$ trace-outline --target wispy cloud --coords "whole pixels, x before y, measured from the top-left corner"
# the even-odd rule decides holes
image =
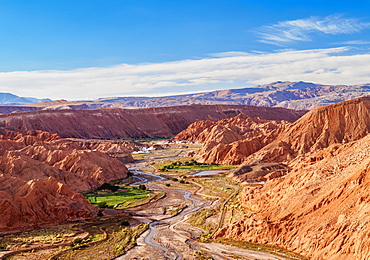
[[[336,43],[334,44],[347,45],[365,45],[370,44],[370,41],[358,40],[353,40],[351,41],[347,41]]]
[[[135,65],[123,64],[102,68],[98,67],[77,69],[66,71],[21,71],[0,73],[0,92],[9,92],[24,96],[47,97],[54,99],[67,99],[71,100],[112,96],[135,95],[143,95],[157,93],[176,93],[218,89],[237,88],[266,83],[280,80],[297,81],[301,80],[325,84],[354,84],[370,82],[370,72],[367,67],[370,62],[370,54],[362,54],[352,55],[346,54],[347,47],[320,49],[300,51],[287,50],[274,53],[240,53],[240,55],[226,55],[226,57],[210,58],[162,63]]]
[[[257,32],[261,39],[260,41],[266,43],[281,46],[285,46],[290,43],[297,41],[311,41],[311,34],[318,32],[334,35],[341,34],[349,34],[359,32],[370,27],[370,23],[362,22],[358,19],[354,18],[346,18],[339,15],[332,15],[325,17],[313,17],[289,21],[284,21],[273,25],[261,27]]]

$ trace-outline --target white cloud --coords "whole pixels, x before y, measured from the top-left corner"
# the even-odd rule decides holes
[[[370,42],[369,41],[359,40],[354,40],[350,41],[346,41],[337,43],[334,44],[349,45],[365,45],[370,44]]]
[[[71,100],[112,96],[137,95],[143,95],[157,93],[170,93],[235,88],[268,83],[280,80],[297,81],[301,80],[325,84],[354,84],[370,82],[370,54],[346,55],[347,47],[320,49],[299,51],[285,50],[275,53],[243,53],[237,55],[215,58],[207,58],[196,60],[185,60],[174,62],[134,65],[122,64],[114,66],[101,68],[97,67],[91,68],[85,68],[66,71],[21,71],[0,73],[0,92],[10,92],[21,96],[48,97],[55,99],[67,99]]]
[[[345,18],[340,15],[331,15],[326,17],[313,17],[289,21],[285,21],[269,26],[264,26],[257,32],[261,38],[261,42],[282,46],[297,41],[311,41],[310,33],[318,32],[334,35],[341,34],[347,34],[359,32],[362,30],[370,27],[370,23],[361,22],[355,18]]]

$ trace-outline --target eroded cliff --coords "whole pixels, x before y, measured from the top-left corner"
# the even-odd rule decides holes
[[[105,150],[124,151],[129,148],[118,149],[118,144],[110,145],[106,144],[101,147],[97,146],[92,150],[82,146],[78,143],[62,139],[58,135],[40,131],[19,132],[0,129],[0,208],[2,215],[0,222],[0,231],[6,231],[31,228],[42,225],[62,223],[78,219],[96,217],[97,208],[91,205],[79,192],[93,189],[107,182],[127,177],[128,170],[122,162],[97,150]]]
[[[361,98],[320,108],[313,110],[296,122],[287,127],[275,140],[247,159],[251,162],[260,163],[261,161],[278,163],[285,162],[290,167],[288,174],[268,180],[265,184],[257,187],[245,187],[240,198],[246,213],[244,218],[224,228],[216,234],[216,238],[240,239],[253,242],[274,244],[303,255],[315,259],[370,259],[370,224],[368,220],[370,212],[370,194],[368,188],[370,184],[370,160],[368,156],[370,152],[369,116],[370,98]]]

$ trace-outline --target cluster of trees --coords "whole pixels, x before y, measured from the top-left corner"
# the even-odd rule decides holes
[[[105,183],[99,187],[98,190],[109,190],[113,192],[115,192],[121,187],[119,186],[107,183]]]

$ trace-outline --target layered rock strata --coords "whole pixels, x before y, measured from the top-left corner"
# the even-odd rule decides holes
[[[97,208],[88,203],[86,199],[79,192],[93,189],[107,182],[127,177],[128,170],[123,163],[97,150],[91,150],[81,146],[76,142],[61,139],[58,135],[40,131],[18,132],[4,129],[0,129],[0,209],[2,213],[0,220],[0,232],[23,229],[33,228],[41,225],[63,223],[67,221],[96,217]]]
[[[274,244],[313,259],[370,259],[370,225],[369,221],[370,213],[370,194],[368,188],[370,184],[370,147],[369,120],[370,98],[362,98],[315,109],[282,131],[276,139],[258,152],[250,156],[248,160],[258,163],[261,161],[279,163],[286,162],[290,168],[286,175],[268,180],[265,184],[257,187],[245,187],[240,198],[246,213],[244,218],[224,228],[216,234],[215,238],[239,239],[253,242]]]

